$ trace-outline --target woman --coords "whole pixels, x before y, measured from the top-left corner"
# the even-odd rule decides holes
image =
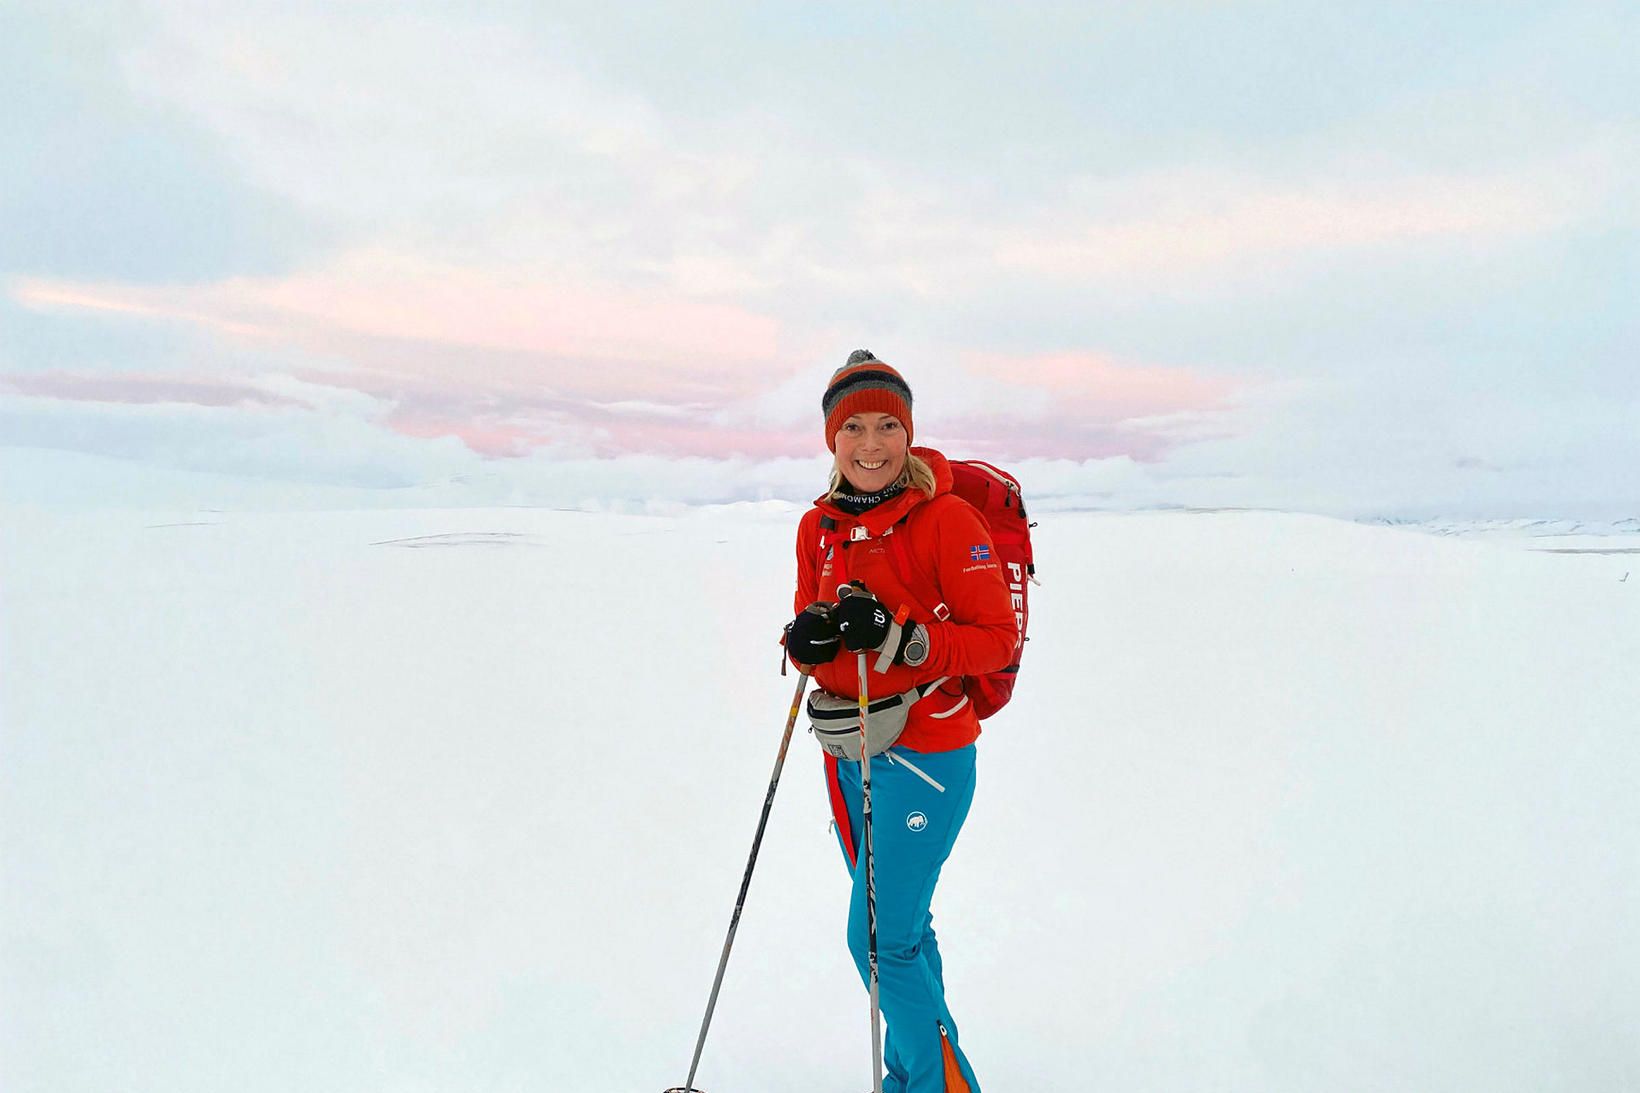
[[[984,519],[966,502],[950,493],[951,473],[943,454],[913,446],[912,394],[901,374],[866,351],[857,349],[833,376],[822,399],[827,446],[836,454],[829,490],[801,520],[797,537],[797,617],[787,629],[788,656],[811,669],[820,691],[811,698],[811,716],[823,706],[852,718],[858,740],[859,653],[865,652],[872,708],[870,748],[876,926],[881,1007],[887,1025],[885,1090],[891,1093],[979,1093],[946,1001],[930,906],[935,884],[973,800],[978,722],[962,680],[1009,665],[1019,636],[1008,589]],[[865,868],[861,855],[861,774],[857,741],[851,750],[828,744],[826,773],[840,845],[853,879],[847,940],[863,980],[869,981]],[[878,726],[877,699],[903,694],[907,706]]]

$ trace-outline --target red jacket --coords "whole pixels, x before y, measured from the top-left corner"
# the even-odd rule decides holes
[[[986,523],[977,510],[950,492],[952,478],[947,458],[933,449],[913,447],[909,450],[929,463],[937,480],[933,498],[913,488],[857,516],[841,511],[822,496],[800,522],[796,541],[797,577],[794,613],[815,601],[836,602],[838,586],[859,578],[891,610],[909,607],[909,621],[925,623],[929,633],[928,659],[917,668],[897,664],[868,674],[870,695],[882,697],[908,690],[915,684],[948,676],[950,680],[915,703],[897,745],[923,752],[951,750],[974,742],[981,726],[961,687],[961,677],[992,672],[1010,664],[1021,638],[1009,590]],[[849,698],[858,698],[857,655],[843,648],[831,662],[814,667],[813,679],[829,693]],[[934,617],[938,603],[918,603],[899,575],[904,561],[910,561],[923,576],[910,582],[936,591],[950,613],[943,622]],[[836,521],[836,530],[822,530],[822,517]],[[822,537],[837,540],[822,554]],[[898,537],[903,551],[896,555],[891,540]]]

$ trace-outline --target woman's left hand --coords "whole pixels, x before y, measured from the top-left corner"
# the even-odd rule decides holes
[[[925,626],[896,623],[886,607],[858,580],[851,585],[855,590],[840,600],[833,613],[844,645],[853,652],[874,651],[892,654],[891,663],[919,665],[927,658],[928,636]]]
[[[849,587],[854,590],[839,601],[834,611],[837,628],[846,647],[855,652],[878,649],[888,636],[892,618],[885,606],[859,581],[853,581]]]

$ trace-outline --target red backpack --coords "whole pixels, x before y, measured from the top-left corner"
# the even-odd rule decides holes
[[[966,677],[966,688],[978,717],[984,720],[1001,709],[1010,700],[1028,633],[1028,585],[1036,582],[1030,531],[1033,524],[1028,520],[1019,483],[1013,476],[987,462],[977,460],[949,461],[953,482],[951,493],[972,505],[987,523],[1010,590],[1019,635],[1011,665],[981,676]],[[939,602],[930,582],[919,567],[913,564],[898,537],[889,536],[896,570],[907,588],[925,602]]]

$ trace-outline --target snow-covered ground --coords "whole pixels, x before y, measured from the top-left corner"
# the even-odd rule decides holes
[[[9,1093],[212,1093],[507,1090],[651,1093],[682,1081],[795,680],[778,675],[777,631],[788,616],[796,509],[773,502],[650,518],[520,509],[253,514],[59,511],[15,506],[0,512],[0,1084]],[[1031,641],[1016,699],[981,737],[980,792],[935,902],[951,997],[979,1075],[990,1091],[1511,1091],[1640,1090],[1640,555],[1540,552],[1529,535],[1450,535],[1267,512],[1042,515]],[[713,1093],[858,1093],[870,1083],[866,1004],[843,945],[846,881],[828,826],[816,748],[800,736],[786,770],[698,1082]]]

